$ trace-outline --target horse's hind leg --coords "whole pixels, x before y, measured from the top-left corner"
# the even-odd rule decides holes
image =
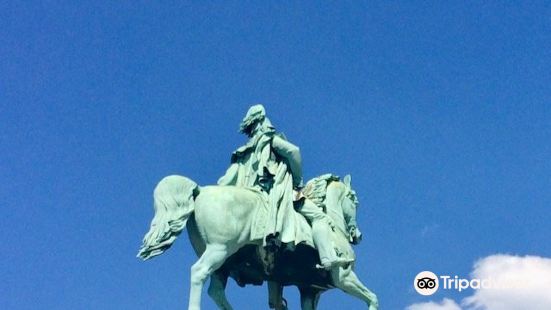
[[[216,271],[211,275],[210,284],[208,290],[209,296],[213,299],[220,309],[225,310],[233,310],[226,297],[225,290],[228,278],[227,274],[221,271]]]
[[[346,269],[341,267],[336,267],[331,270],[332,274],[333,281],[336,287],[340,288],[340,289],[349,294],[359,298],[366,302],[369,306],[369,310],[378,310],[378,300],[375,294],[363,285],[356,275],[353,271],[351,266],[348,266]]]
[[[201,296],[202,288],[206,279],[216,270],[221,267],[227,257],[234,253],[229,252],[227,247],[224,245],[210,244],[212,245],[207,245],[206,249],[199,259],[191,268],[191,280],[188,310],[200,310]]]

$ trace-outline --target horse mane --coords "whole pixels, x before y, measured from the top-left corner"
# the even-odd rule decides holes
[[[337,176],[329,173],[314,178],[308,181],[304,188],[303,187],[302,193],[305,197],[313,202],[319,207],[325,210],[324,202],[326,197],[327,191],[327,187],[331,182],[336,181],[340,181],[340,178]]]

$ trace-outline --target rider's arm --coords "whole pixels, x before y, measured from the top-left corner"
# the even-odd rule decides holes
[[[300,152],[299,147],[277,136],[274,136],[272,142],[272,146],[275,153],[280,156],[286,159],[290,167],[291,172],[293,177],[293,185],[294,187],[302,185],[302,171],[301,156]]]

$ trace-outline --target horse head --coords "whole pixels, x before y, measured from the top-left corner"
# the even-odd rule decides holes
[[[351,175],[346,175],[343,180],[343,184],[345,185],[345,191],[344,198],[341,205],[349,236],[349,241],[354,244],[359,244],[362,239],[362,234],[360,230],[357,225],[356,216],[357,210],[359,203],[356,193],[351,186]]]

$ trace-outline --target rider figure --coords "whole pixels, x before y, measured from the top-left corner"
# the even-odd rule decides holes
[[[301,157],[299,148],[286,140],[284,136],[276,131],[267,117],[264,107],[259,104],[251,107],[240,124],[240,132],[246,134],[249,138],[248,142],[233,152],[230,166],[224,175],[218,181],[218,185],[230,185],[260,189],[268,194],[269,208],[268,221],[266,229],[266,246],[272,246],[277,247],[281,241],[286,242],[294,240],[294,236],[287,238],[281,235],[285,222],[285,213],[280,210],[292,211],[293,205],[293,190],[302,187],[302,174]],[[282,215],[278,215],[278,210]]]
[[[302,174],[301,155],[298,147],[286,140],[283,134],[277,132],[266,115],[264,107],[260,104],[251,106],[240,125],[240,132],[246,134],[249,138],[248,142],[232,153],[231,164],[224,175],[218,181],[218,185],[229,185],[261,189],[268,194],[269,207],[268,222],[265,233],[266,237],[264,245],[270,248],[279,246],[280,242],[288,242],[293,239],[285,236],[286,214],[293,211],[293,201],[295,197],[299,198],[302,185]],[[328,269],[335,265],[344,265],[350,262],[337,256],[329,238],[332,224],[330,219],[321,209],[308,199],[301,199],[299,211],[312,225],[312,237],[320,255],[321,267]]]

